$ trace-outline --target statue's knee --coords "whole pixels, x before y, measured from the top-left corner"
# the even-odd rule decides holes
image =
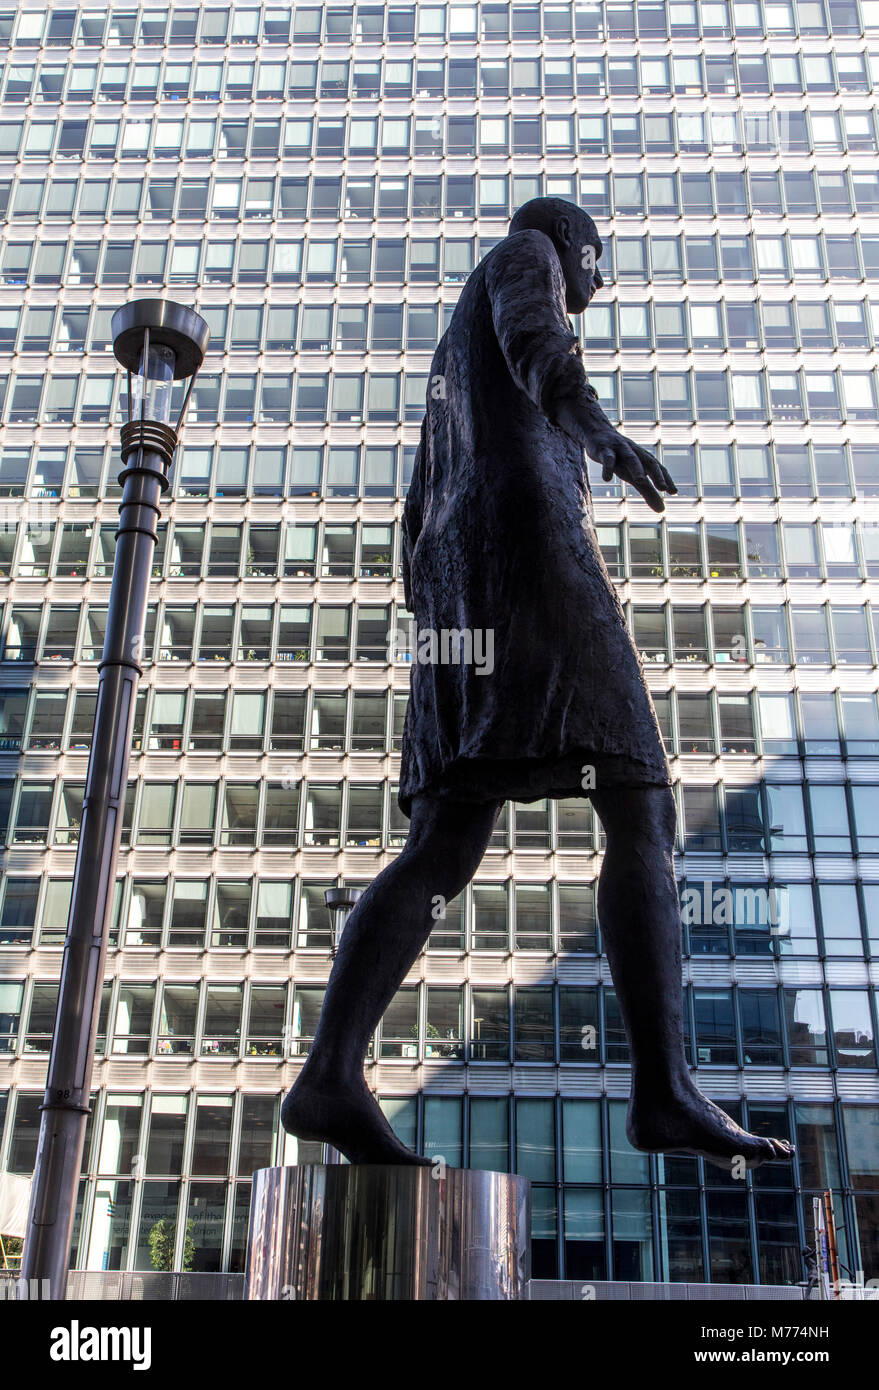
[[[593,796],[595,808],[607,834],[620,842],[632,841],[644,837],[673,844],[676,831],[677,814],[674,793],[670,787],[650,787],[646,788],[615,788],[599,797]]]
[[[472,879],[477,871],[490,841],[494,825],[493,820],[488,821],[484,815],[465,820],[458,828],[453,839],[449,837],[448,850],[445,857],[451,881],[455,888],[455,895],[461,892]]]
[[[677,811],[675,796],[671,787],[661,787],[654,790],[654,813],[657,826],[664,834],[673,839],[676,833]]]
[[[429,876],[435,883],[435,892],[449,900],[457,896],[471,880],[478,868],[491,837],[497,814],[497,807],[450,802],[420,797],[413,799],[413,816],[406,848],[407,861],[416,863],[420,874]]]
[[[677,814],[674,793],[670,787],[655,787],[635,792],[636,802],[632,808],[628,821],[623,821],[622,832],[626,833],[625,827],[628,824],[631,835],[642,835],[666,845],[673,844],[676,832]]]

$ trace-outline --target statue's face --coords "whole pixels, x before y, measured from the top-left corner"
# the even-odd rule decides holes
[[[566,284],[566,307],[569,313],[578,314],[583,312],[595,294],[605,284],[597,266],[603,250],[601,241],[591,219],[586,226],[585,236],[582,227],[573,227],[567,217],[559,220],[555,241]]]

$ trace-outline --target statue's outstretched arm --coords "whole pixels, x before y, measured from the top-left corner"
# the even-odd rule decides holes
[[[424,478],[423,474],[425,458],[427,417],[422,420],[421,437],[415,457],[411,482],[408,490],[401,523],[401,564],[406,608],[413,612],[411,586],[411,558],[423,525]]]
[[[486,267],[486,281],[496,336],[514,381],[544,414],[582,447],[602,468],[605,482],[615,474],[631,484],[656,512],[665,510],[661,492],[677,492],[673,480],[651,452],[620,434],[608,420],[586,375],[578,341],[571,329],[565,309],[565,281],[552,240],[540,231],[531,229],[509,236],[495,251]]]

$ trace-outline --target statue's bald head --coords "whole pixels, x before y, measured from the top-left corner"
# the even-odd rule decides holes
[[[575,314],[583,311],[595,293],[604,283],[596,265],[603,249],[595,223],[587,213],[575,204],[557,197],[544,197],[530,200],[517,210],[511,221],[509,230],[510,236],[526,230],[539,230],[553,242],[561,264],[566,284],[566,307]]]

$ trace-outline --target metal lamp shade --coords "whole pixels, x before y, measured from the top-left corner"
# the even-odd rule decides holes
[[[129,424],[137,420],[169,425],[172,382],[189,378],[189,384],[174,429],[179,431],[197,372],[202,364],[209,340],[208,324],[193,310],[168,300],[149,299],[133,301],[119,308],[113,316],[112,324],[114,356],[128,372],[128,402]]]
[[[343,931],[349,914],[362,894],[362,889],[347,887],[336,887],[325,890],[325,901],[329,912],[332,930],[332,953],[334,956],[338,949]]]

